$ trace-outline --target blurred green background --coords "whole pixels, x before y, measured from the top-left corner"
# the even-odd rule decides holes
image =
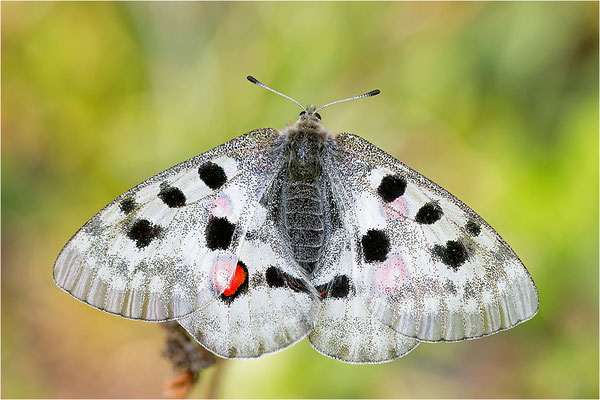
[[[156,325],[113,317],[77,302],[52,284],[52,265],[63,244],[89,217],[120,193],[160,171],[252,129],[268,126],[282,128],[299,114],[297,106],[245,81],[248,73],[304,103],[320,104],[380,88],[382,96],[334,106],[321,113],[328,130],[358,133],[457,195],[495,227],[525,262],[539,289],[542,305],[536,318],[507,332],[474,341],[450,344],[423,344],[405,357],[385,365],[346,365],[316,353],[306,341],[280,353],[255,360],[225,361],[220,370],[208,370],[192,394],[205,397],[216,372],[220,380],[215,394],[222,397],[562,397],[598,397],[598,3],[404,3],[34,3],[2,2],[2,397],[157,397],[172,370],[161,354],[165,333]]]

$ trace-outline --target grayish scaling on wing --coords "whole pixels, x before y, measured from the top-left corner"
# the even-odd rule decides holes
[[[342,228],[335,231],[323,255],[323,262],[316,271],[312,280],[315,286],[323,288],[321,308],[317,314],[315,326],[308,337],[312,345],[320,353],[347,363],[378,363],[390,361],[405,355],[418,345],[419,341],[402,335],[385,325],[367,310],[361,300],[357,295],[353,281],[353,265],[355,261],[351,250],[349,231]]]
[[[226,250],[235,254],[242,250],[242,240],[260,199],[280,168],[284,151],[280,132],[273,129],[260,129],[246,134],[160,173],[121,195],[99,212],[74,235],[61,252],[54,265],[54,279],[57,285],[76,298],[104,311],[129,318],[156,321],[167,320],[185,316],[209,303],[220,295],[213,285],[212,273],[215,256]]]
[[[348,134],[341,134],[329,142],[325,156],[325,165],[352,236],[350,242],[354,261],[352,265],[358,294],[367,309],[382,322],[401,334],[424,341],[455,341],[484,336],[510,328],[533,317],[538,310],[539,300],[537,290],[528,272],[511,248],[487,223],[467,206],[445,190],[360,137]]]
[[[296,264],[280,237],[271,210],[264,208],[274,205],[263,201],[254,214],[238,254],[230,256],[247,269],[247,285],[239,288],[239,292],[227,296],[223,295],[203,308],[177,321],[201,344],[213,353],[226,358],[254,358],[281,350],[290,346],[307,336],[313,326],[318,303],[314,290],[310,285],[307,274]],[[294,282],[298,286],[293,286],[288,280]]]

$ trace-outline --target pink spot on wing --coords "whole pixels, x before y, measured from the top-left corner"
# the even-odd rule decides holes
[[[228,216],[231,212],[232,207],[232,203],[228,195],[220,195],[214,199],[209,207],[210,213],[214,216],[218,218],[222,218]]]
[[[381,213],[386,219],[397,220],[404,219],[407,210],[406,205],[401,196],[393,201],[389,203],[383,203],[381,206]]]
[[[229,257],[217,258],[213,265],[212,272],[213,283],[218,292],[222,293],[228,289],[231,283],[233,275],[236,270],[237,264],[237,258],[230,256]]]
[[[406,267],[402,259],[396,255],[391,255],[385,262],[375,267],[372,276],[373,282],[380,292],[387,295],[392,295],[398,293],[406,281],[407,274]]]

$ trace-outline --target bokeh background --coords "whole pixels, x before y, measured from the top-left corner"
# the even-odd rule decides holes
[[[320,104],[380,88],[382,96],[338,105],[320,113],[328,130],[358,133],[457,195],[495,227],[520,256],[538,285],[542,305],[536,318],[509,331],[483,339],[452,344],[423,344],[404,358],[382,365],[346,365],[314,352],[306,340],[285,351],[256,360],[228,361],[207,371],[191,395],[204,398],[213,384],[216,397],[519,397],[598,398],[598,3],[406,3],[36,3],[2,2],[2,16],[2,397],[157,397],[173,371],[161,354],[165,335],[158,325],[120,319],[90,308],[57,289],[52,282],[52,265],[62,246],[85,221],[117,195],[154,174],[258,126],[282,128],[300,112],[295,105],[245,81],[248,73],[304,103]]]

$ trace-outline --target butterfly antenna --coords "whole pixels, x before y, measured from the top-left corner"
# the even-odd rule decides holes
[[[380,93],[380,90],[376,89],[364,94],[345,99],[332,102],[325,105],[317,109],[315,112],[317,112],[322,109],[331,105],[339,103],[357,99],[374,96]]]
[[[270,91],[290,100],[296,104],[300,107],[305,111],[306,111],[305,107],[304,107],[298,102],[290,97],[275,90],[267,86],[259,81],[255,78],[251,76],[247,76],[247,79],[251,82]]]

